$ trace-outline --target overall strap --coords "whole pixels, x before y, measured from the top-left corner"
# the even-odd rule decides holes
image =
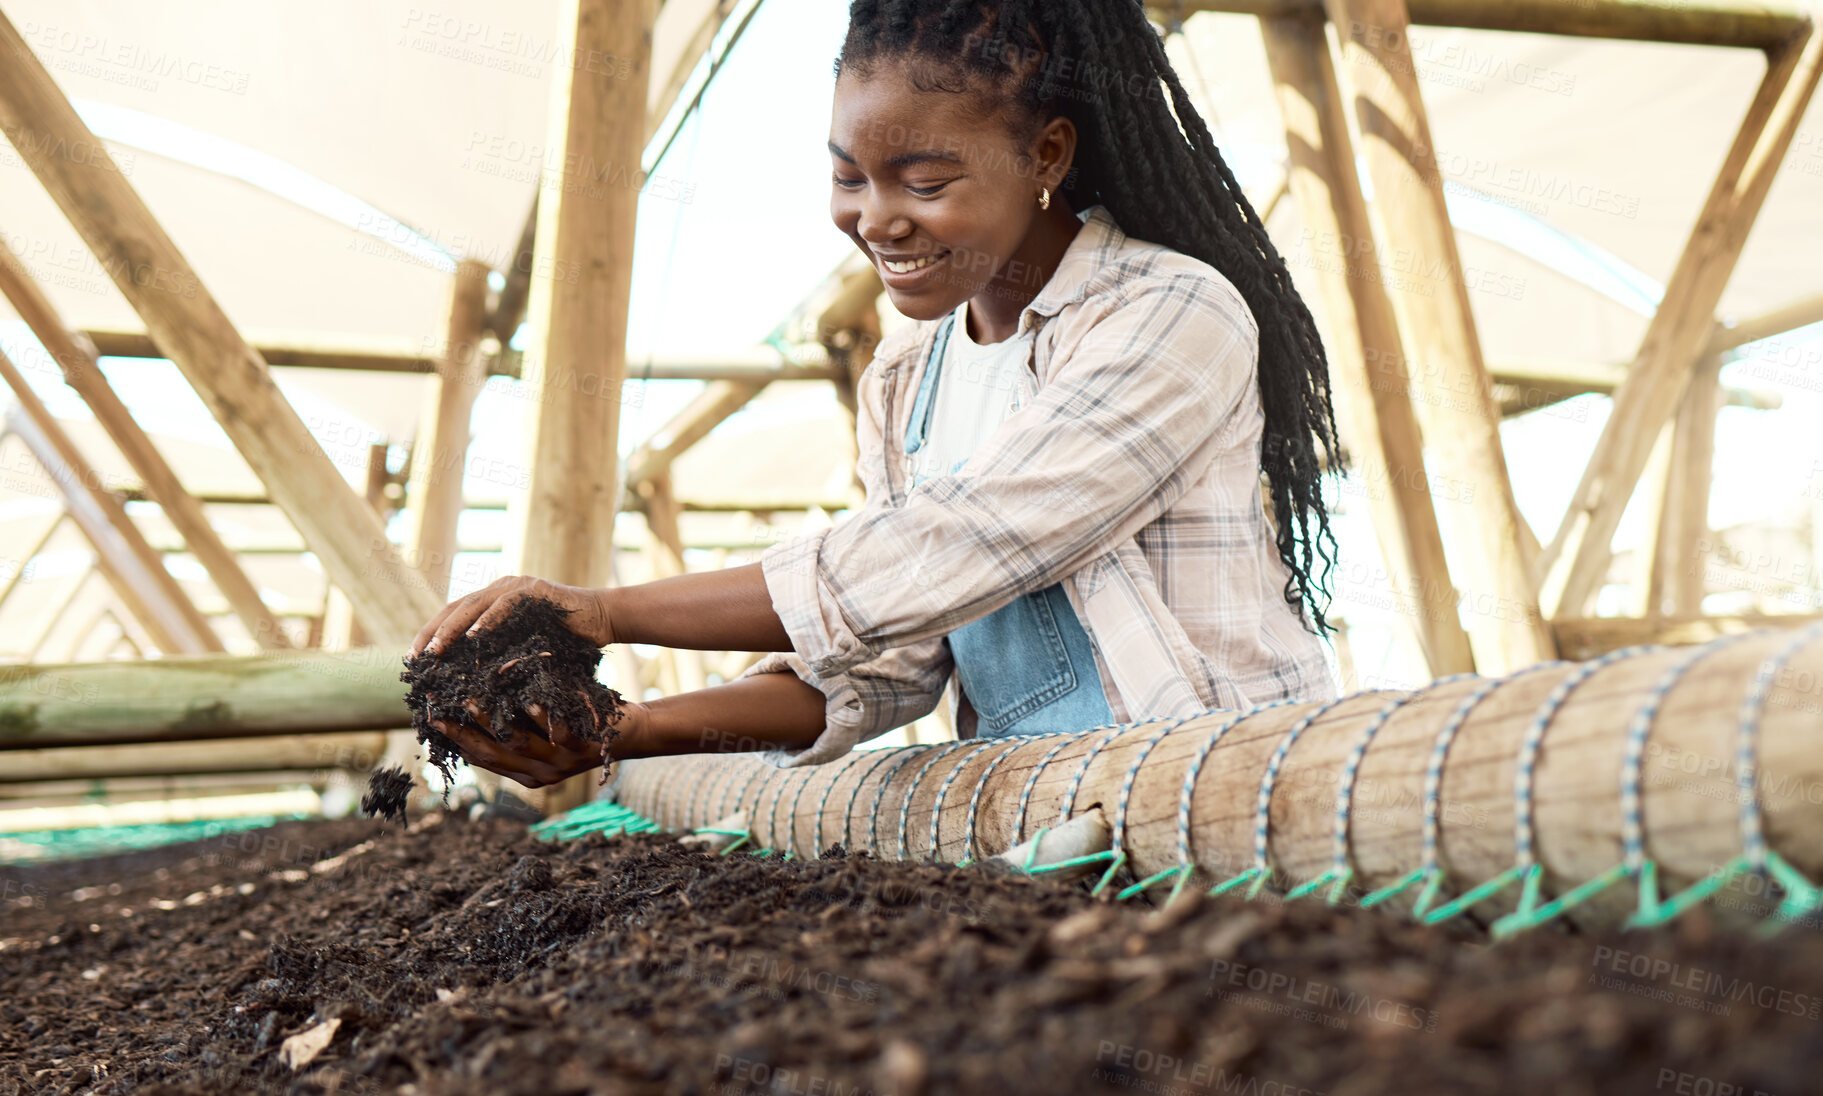
[[[917,395],[912,407],[905,437],[904,452],[908,455],[920,450],[928,436],[936,386],[955,318],[955,312],[951,311],[940,321]]]

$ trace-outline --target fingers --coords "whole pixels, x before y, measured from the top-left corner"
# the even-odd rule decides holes
[[[503,618],[505,611],[518,597],[517,589],[532,581],[518,576],[504,578],[449,604],[422,630],[414,641],[414,652],[420,649],[433,655],[440,655],[457,635],[480,630],[477,626],[478,621],[492,609],[499,605],[500,613],[490,618],[490,624]]]
[[[462,599],[458,599],[437,612],[419,631],[408,648],[407,657],[414,658],[426,649],[426,645],[435,634],[443,621]]]
[[[467,728],[453,726],[443,721],[433,721],[432,725],[451,740],[466,763],[511,779],[528,788],[538,788],[561,781],[566,775],[545,759],[527,755],[494,740],[490,735]]]
[[[515,589],[498,595],[473,621],[467,630],[471,634],[483,632],[495,626],[505,619],[514,604],[528,596],[549,595],[544,588],[550,585],[542,580],[525,580],[521,579]]]

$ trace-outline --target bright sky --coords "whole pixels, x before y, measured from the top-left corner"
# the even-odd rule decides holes
[[[827,138],[832,62],[845,24],[847,0],[772,0],[764,4],[656,173],[687,188],[687,203],[646,193],[639,210],[630,342],[631,375],[656,344],[673,353],[757,344],[849,251],[850,243],[829,224]],[[1806,496],[1820,447],[1814,424],[1823,420],[1823,394],[1796,387],[1751,348],[1748,360],[1727,369],[1724,381],[1779,392],[1785,407],[1773,413],[1730,408],[1721,414],[1711,522],[1719,527],[1764,518]],[[143,114],[79,101],[83,116],[100,135],[153,153],[194,162],[276,192],[345,224],[373,224],[375,211],[358,197],[265,154]],[[1608,412],[1608,400],[1588,396],[1564,409],[1510,420],[1503,429],[1518,504],[1541,538],[1549,540]],[[1452,184],[1449,207],[1459,230],[1486,237],[1578,279],[1643,315],[1654,307],[1663,287],[1588,243]],[[227,440],[173,368],[138,364],[108,373],[135,414],[155,416],[170,432],[227,446]],[[478,401],[474,454],[483,459],[520,460],[524,401],[513,397],[514,382],[496,378]],[[1354,653],[1362,673],[1411,680],[1411,655],[1391,638],[1402,629],[1369,605],[1341,606],[1359,628]],[[695,394],[694,382],[634,382],[629,386],[621,434],[623,454]],[[1340,533],[1346,558],[1378,567],[1378,553],[1364,503],[1349,497]],[[794,417],[837,413],[832,395],[821,390],[790,405],[735,416],[727,429],[761,428]],[[30,375],[35,386],[58,415],[87,418],[87,409],[73,393],[42,372]],[[275,375],[302,415],[334,420],[350,413],[286,381],[281,369]],[[479,512],[464,517],[464,539],[500,538],[504,514]],[[1823,351],[1822,326],[1784,344],[1802,355]],[[10,350],[30,343],[21,325],[0,325],[0,342]],[[1227,153],[1238,166],[1266,163],[1262,149],[1237,147]],[[1638,539],[1637,505],[1615,541],[1622,550]],[[472,495],[494,496],[499,488],[475,483]]]

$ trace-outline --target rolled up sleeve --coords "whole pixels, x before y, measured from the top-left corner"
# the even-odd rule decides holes
[[[801,751],[767,751],[763,757],[780,768],[820,764],[840,758],[861,743],[930,714],[941,699],[953,666],[946,639],[939,637],[895,649],[827,678],[814,674],[803,658],[794,653],[770,653],[746,673],[790,672],[825,694],[825,727],[815,743]]]
[[[1031,404],[1014,413],[955,475],[927,479],[898,506],[872,505],[881,485],[869,482],[869,506],[838,526],[776,545],[761,557],[769,592],[805,671],[827,695],[866,697],[843,678],[895,648],[936,659],[931,641],[1032,591],[1047,588],[1130,539],[1182,496],[1230,439],[1242,394],[1256,381],[1257,329],[1244,301],[1226,280],[1181,270],[1139,278],[1090,316],[1087,309],[1056,335],[1055,367]],[[879,477],[888,457],[872,402],[864,399],[858,425],[864,476]]]

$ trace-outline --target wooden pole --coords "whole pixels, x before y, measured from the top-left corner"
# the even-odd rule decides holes
[[[199,653],[224,650],[221,641],[153,550],[118,498],[104,488],[99,477],[4,353],[0,353],[0,377],[15,393],[18,405],[7,413],[7,422],[63,493],[66,511],[81,529],[104,564],[109,582],[161,651],[169,653]]]
[[[190,494],[107,381],[92,351],[80,346],[11,248],[0,238],[0,290],[60,368],[65,382],[82,397],[142,481],[150,498],[158,503],[256,642],[267,649],[290,646],[279,621],[262,600],[257,589],[211,525],[198,500]]]
[[[668,472],[652,478],[641,485],[648,528],[648,551],[651,580],[685,574],[684,549],[679,526],[679,511]],[[668,684],[673,691],[693,691],[706,687],[706,674],[703,651],[680,650],[660,652],[673,660],[675,681]]]
[[[377,733],[330,734],[150,743],[125,746],[86,746],[9,750],[0,769],[0,785],[51,780],[98,779],[331,768],[365,770],[378,765],[384,753],[385,735]]]
[[[444,355],[437,378],[426,393],[405,496],[409,557],[436,598],[447,601],[450,576],[457,545],[457,524],[463,508],[462,490],[474,403],[487,377],[480,344],[484,333],[488,267],[474,260],[463,260],[456,272]]]
[[[1759,803],[1769,846],[1813,880],[1823,871],[1823,752],[1815,749],[1819,680],[1823,680],[1823,627],[1802,632],[1759,632],[1722,641],[1700,652],[1657,648],[1596,667],[1553,706],[1552,692],[1586,670],[1582,665],[1541,665],[1492,681],[1474,678],[1435,682],[1411,694],[1368,691],[1325,704],[1302,704],[1052,738],[953,742],[935,747],[856,751],[833,763],[780,771],[750,756],[695,756],[625,762],[617,799],[670,829],[699,827],[744,810],[754,845],[807,857],[836,844],[882,858],[951,861],[997,855],[1046,828],[1099,809],[1126,855],[1126,875],[1140,880],[1192,862],[1199,890],[1253,868],[1262,796],[1266,804],[1267,874],[1279,888],[1316,879],[1341,863],[1352,872],[1342,896],[1349,904],[1422,868],[1425,804],[1434,803],[1443,894],[1459,894],[1520,864],[1516,787],[1528,787],[1542,898],[1549,899],[1624,863],[1621,793],[1628,729],[1656,687],[1681,666],[1639,747],[1644,853],[1656,863],[1667,896],[1727,863],[1742,850],[1740,779]],[[1630,881],[1600,892],[1571,912],[1575,921],[1612,926],[1638,907]],[[1750,768],[1735,770],[1742,702],[1761,674],[1770,674]],[[1448,744],[1435,795],[1426,792],[1426,772],[1440,735],[1469,704]],[[1521,889],[1515,881],[1473,909],[1478,916],[1510,910]],[[1541,717],[1546,727],[1533,763],[1522,761],[1528,728]],[[1388,904],[1405,909],[1421,889],[1414,884]],[[1191,789],[1188,814],[1179,812],[1187,781]],[[973,814],[975,845],[965,842]]]
[[[1464,484],[1469,501],[1452,501],[1442,512],[1469,588],[1464,593],[1476,665],[1491,672],[1512,669],[1554,656],[1552,638],[1537,608],[1532,570],[1522,543],[1523,520],[1513,498],[1495,410],[1455,238],[1434,157],[1435,148],[1410,51],[1405,0],[1327,0],[1328,17],[1338,26],[1366,161],[1374,183],[1377,237],[1415,256],[1413,269],[1394,278],[1391,297],[1409,359],[1419,367],[1414,399],[1436,464]]]
[[[234,444],[315,552],[333,581],[349,593],[373,634],[391,643],[406,643],[441,606],[420,587],[401,585],[380,576],[400,560],[375,516],[348,485],[273,382],[265,362],[238,334],[224,312],[5,15],[0,18],[0,126],[144,322],[157,344],[185,375]],[[72,147],[91,150],[81,157],[66,154]]]
[[[658,475],[667,473],[671,465],[683,452],[709,434],[715,427],[745,406],[764,388],[766,382],[716,381],[707,385],[683,408],[628,456],[626,475],[628,492]]]
[[[1346,443],[1365,488],[1378,539],[1399,606],[1409,618],[1432,676],[1471,671],[1475,664],[1460,618],[1435,512],[1396,319],[1382,282],[1341,95],[1321,15],[1306,16],[1265,19],[1260,22],[1290,150],[1289,187],[1297,202],[1316,258],[1316,277],[1331,325],[1326,344],[1333,374],[1346,390]]]
[[[1700,613],[1704,593],[1702,545],[1709,537],[1708,510],[1712,491],[1717,417],[1724,398],[1718,377],[1723,363],[1720,354],[1710,354],[1699,365],[1672,424],[1670,462],[1660,506],[1653,565],[1649,578],[1647,600],[1654,614],[1692,615]]]
[[[592,66],[559,66],[552,90],[547,164],[584,165],[576,172],[547,170],[540,179],[535,267],[581,271],[575,281],[535,277],[528,302],[529,339],[524,372],[532,396],[528,405],[529,480],[508,555],[514,570],[563,583],[597,586],[609,581],[614,520],[620,508],[617,444],[622,385],[626,374],[626,341],[635,227],[644,141],[655,0],[561,0],[558,38],[573,42],[578,56],[613,58],[616,73],[605,74]],[[559,810],[586,797],[587,777],[546,792],[546,807]]]
[[[114,745],[240,737],[301,735],[396,728],[409,722],[396,652],[389,648],[364,648],[343,654],[297,650],[246,656],[179,657],[144,661],[0,666],[0,752],[50,746]]]
[[[1810,15],[1800,3],[1765,0],[1681,0],[1674,4],[1659,0],[1468,0],[1408,0],[1412,23],[1475,29],[1765,49],[1777,47],[1808,21]],[[1175,0],[1153,6],[1180,16],[1201,10],[1265,16],[1297,15],[1320,9],[1322,0]]]
[[[1715,309],[1823,71],[1823,32],[1812,25],[1801,38],[1769,56],[1769,67],[1668,284],[1625,381],[1615,393],[1613,406],[1566,514],[1541,562],[1546,573],[1539,600],[1547,613],[1568,615],[1584,604],[1605,574],[1611,540],[1662,426],[1670,420],[1713,337]]]

